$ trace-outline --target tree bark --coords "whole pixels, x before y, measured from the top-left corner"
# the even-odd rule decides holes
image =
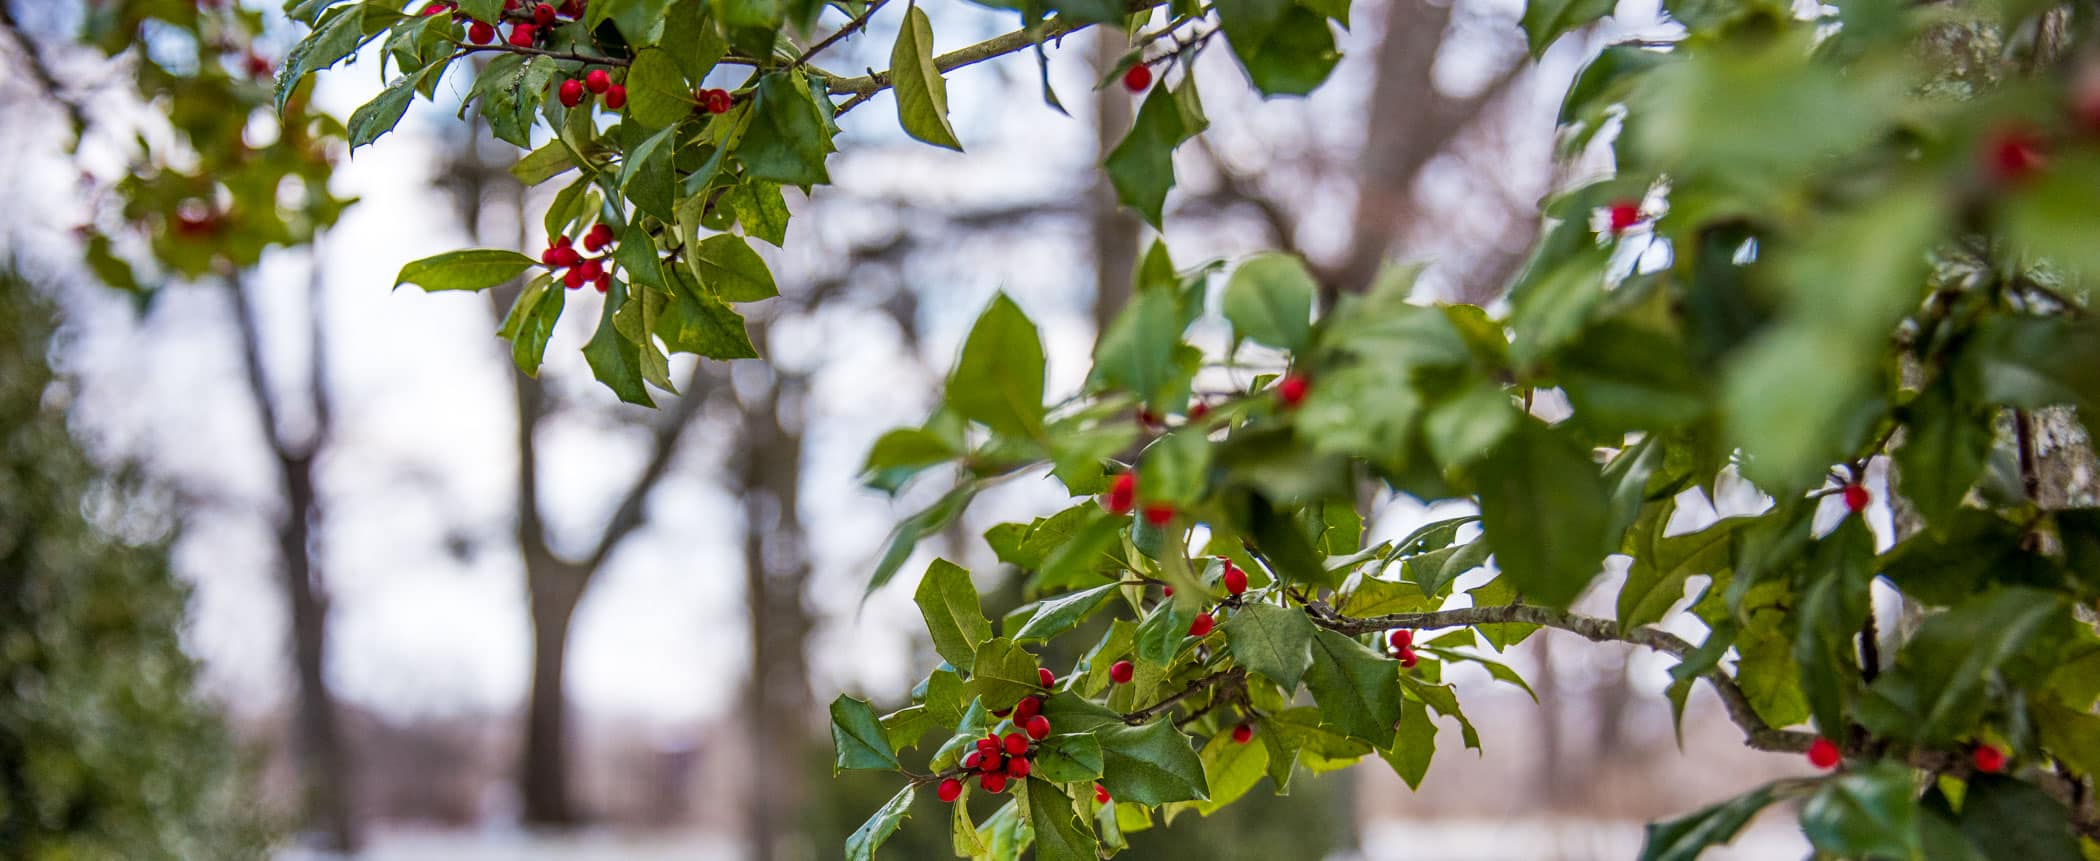
[[[233,272],[226,280],[240,335],[245,378],[256,407],[259,432],[276,459],[282,507],[274,527],[283,578],[292,646],[296,693],[295,743],[300,765],[303,817],[327,850],[348,853],[359,849],[361,837],[355,812],[354,781],[326,676],[326,601],[321,592],[321,570],[315,538],[326,513],[317,488],[315,462],[329,432],[328,396],[321,371],[318,280],[310,286],[308,298],[312,322],[310,390],[315,427],[310,438],[301,443],[286,442],[278,427],[279,408],[263,362],[259,324],[247,299],[247,273]]]
[[[584,574],[575,567],[543,555],[528,560],[529,608],[533,635],[532,676],[528,702],[525,736],[520,753],[519,783],[523,821],[537,826],[568,827],[581,822],[569,793],[570,782],[567,753],[568,729],[565,678],[566,653],[573,615],[583,593]]]
[[[806,796],[805,775],[809,746],[807,720],[811,709],[806,641],[812,622],[802,596],[810,572],[798,510],[802,436],[779,419],[783,399],[801,396],[800,383],[776,373],[773,385],[744,408],[739,454],[743,467],[740,478],[744,518],[743,554],[752,661],[744,700],[749,748],[758,765],[749,770],[751,784],[745,824],[752,860],[763,861],[809,854],[784,845]]]

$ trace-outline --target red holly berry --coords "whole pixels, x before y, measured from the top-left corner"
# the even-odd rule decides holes
[[[980,786],[984,791],[995,794],[1003,791],[1006,785],[1006,778],[1003,774],[987,773],[980,776]]]
[[[711,114],[719,115],[724,114],[732,109],[734,101],[732,95],[725,89],[712,89],[707,91],[704,100],[704,108]]]
[[[1420,658],[1412,648],[1403,648],[1400,653],[1399,660],[1404,669],[1411,669],[1417,666]]]
[[[626,88],[621,84],[612,84],[604,95],[606,108],[613,110],[618,110],[624,107],[627,99]]]
[[[1037,697],[1027,697],[1020,701],[1012,712],[1013,718],[1017,723],[1024,722],[1029,718],[1041,713],[1041,699]]]
[[[454,7],[450,2],[435,2],[426,6],[422,9],[421,14],[426,17],[441,14],[450,11]]]
[[[579,269],[571,268],[563,276],[563,282],[566,288],[571,289],[579,289],[589,280],[585,278]]]
[[[521,6],[523,0],[505,0],[503,7],[503,11],[507,13],[516,12]]]
[[[1008,733],[1004,738],[1002,746],[1007,754],[1017,756],[1026,752],[1028,747],[1028,738],[1021,732]]]
[[[469,41],[478,45],[485,45],[490,43],[494,40],[496,33],[495,29],[490,23],[475,21],[469,27],[467,33]]]
[[[540,261],[544,265],[550,267],[559,267],[561,258],[559,246],[551,246],[543,251]]]
[[[1388,634],[1388,644],[1390,648],[1397,651],[1410,648],[1413,640],[1413,632],[1408,629],[1395,629]]]
[[[540,3],[533,8],[532,15],[535,24],[543,27],[551,25],[555,22],[556,13],[554,7],[546,3]]]
[[[596,291],[602,294],[607,293],[611,285],[611,277],[610,273],[600,274],[594,283]]]
[[[1129,660],[1121,660],[1112,665],[1110,669],[1110,679],[1117,684],[1128,684],[1134,677],[1134,666]]]
[[[1188,630],[1189,635],[1197,637],[1204,637],[1214,629],[1215,621],[1211,614],[1206,612],[1198,614],[1192,622]]]
[[[1860,484],[1847,484],[1842,491],[1842,499],[1845,506],[1849,511],[1856,514],[1864,511],[1870,503],[1871,497],[1869,491]]]
[[[1838,746],[1828,738],[1817,737],[1812,743],[1807,752],[1807,758],[1814,767],[1821,769],[1831,769],[1838,765],[1842,757]]]
[[[250,50],[244,57],[244,69],[251,78],[267,78],[273,73],[272,63],[266,58]]]
[[[516,47],[528,48],[534,45],[538,29],[534,24],[520,23],[513,26],[508,37],[508,43]]]
[[[1160,415],[1147,408],[1140,406],[1137,411],[1136,416],[1141,425],[1150,428],[1162,427],[1163,421]]]
[[[1017,779],[1027,778],[1031,769],[1030,759],[1017,757],[1007,761],[1005,772],[1008,776]]]
[[[613,241],[614,235],[613,229],[608,224],[600,223],[595,225],[585,234],[583,242],[584,246],[587,251],[595,252],[608,245]]]
[[[1147,64],[1141,62],[1128,69],[1123,77],[1123,83],[1126,89],[1133,93],[1141,93],[1148,89],[1153,81],[1153,73]]]
[[[1635,200],[1620,200],[1611,204],[1608,209],[1609,229],[1613,235],[1621,234],[1641,221],[1640,203]]]
[[[573,243],[572,238],[565,234],[555,236],[550,245],[562,247],[570,247]]]
[[[604,273],[603,265],[600,259],[593,258],[582,261],[577,268],[585,278],[594,281]]]
[[[1039,668],[1038,673],[1039,683],[1044,687],[1054,687],[1056,683],[1056,674],[1051,670],[1047,668]]]
[[[1101,804],[1106,804],[1110,802],[1110,796],[1107,790],[1101,784],[1096,783],[1094,788],[1095,792],[1095,800]]]
[[[1163,586],[1163,597],[1172,597],[1174,594],[1174,589],[1171,585]]]
[[[1247,574],[1232,563],[1227,562],[1222,578],[1222,582],[1228,593],[1232,595],[1240,595],[1246,591],[1248,584]]]
[[[1246,744],[1252,739],[1253,731],[1250,725],[1244,723],[1235,727],[1232,731],[1231,735],[1233,742],[1241,744]]]
[[[601,94],[606,93],[611,84],[610,74],[605,69],[593,69],[587,72],[583,80],[584,85],[593,93]]]
[[[947,778],[940,783],[937,790],[937,796],[943,803],[953,803],[960,797],[963,787],[962,781],[954,778]]]
[[[1164,527],[1172,522],[1176,512],[1174,506],[1168,503],[1149,503],[1143,507],[1142,516],[1146,523],[1158,527]]]
[[[1201,421],[1208,415],[1210,408],[1206,402],[1199,400],[1191,405],[1187,412],[1187,419],[1192,422]]]
[[[1024,727],[1028,737],[1040,741],[1051,733],[1051,724],[1047,717],[1039,714],[1027,719]]]
[[[1277,394],[1280,401],[1286,408],[1292,408],[1297,406],[1304,400],[1309,388],[1309,380],[1301,375],[1293,374],[1284,377],[1277,386]]]
[[[566,16],[573,19],[581,17],[586,0],[565,0],[561,7],[561,12]]]
[[[984,760],[984,754],[978,751],[972,751],[963,757],[960,764],[963,769],[970,771],[974,771],[979,770]]]
[[[558,88],[558,95],[560,103],[567,108],[573,108],[580,104],[584,95],[584,86],[582,82],[574,79],[562,81]]]
[[[1136,478],[1135,473],[1127,472],[1114,477],[1109,491],[1104,497],[1102,503],[1105,510],[1115,515],[1128,514],[1135,502]]]
[[[573,267],[579,265],[582,261],[581,254],[565,241],[552,250],[556,258],[556,265],[564,267]]]
[[[2004,751],[1994,746],[1988,745],[1978,745],[1972,753],[1973,764],[1978,771],[1988,773],[1998,773],[2003,772],[2007,764],[2007,757]]]
[[[2038,133],[2026,127],[2014,126],[1999,129],[1987,136],[1983,145],[1982,153],[1986,175],[1996,184],[2005,185],[2019,184],[2035,176],[2047,165],[2047,144]]]

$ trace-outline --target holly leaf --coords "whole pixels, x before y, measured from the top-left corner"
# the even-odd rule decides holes
[[[1377,655],[1352,638],[1323,628],[1313,632],[1310,667],[1304,679],[1319,707],[1324,722],[1355,738],[1370,742],[1376,748],[1391,747],[1395,737],[1395,724],[1400,720],[1402,695],[1398,683],[1399,663]]]
[[[1105,159],[1104,166],[1121,202],[1135,209],[1148,223],[1157,228],[1161,226],[1165,199],[1175,181],[1172,155],[1176,147],[1207,128],[1207,119],[1202,113],[1193,78],[1187,78],[1178,89],[1156,86],[1142,104],[1130,131]]]
[[[1098,842],[1093,832],[1091,822],[1078,816],[1072,800],[1057,785],[1031,776],[1026,782],[1028,819],[1035,832],[1036,858],[1040,861],[1096,861]]]
[[[891,55],[891,69],[900,125],[914,138],[933,145],[961,151],[961,146],[949,121],[945,82],[932,56],[933,35],[927,14],[913,3],[908,8],[905,21],[900,27]]]
[[[1750,820],[1776,799],[1775,788],[1769,784],[1737,797],[1703,809],[1684,817],[1648,825],[1639,861],[1696,861],[1707,848],[1730,842]]]
[[[960,359],[947,385],[947,404],[962,416],[983,423],[999,434],[1030,439],[1041,435],[1044,412],[1043,400],[1045,359],[1036,327],[1010,298],[1000,292],[979,317],[964,344]]]
[[[1315,627],[1302,611],[1266,604],[1247,604],[1232,613],[1223,625],[1229,651],[1239,664],[1281,686],[1286,693],[1295,690],[1314,660],[1311,645]]]
[[[1060,783],[1072,783],[1097,780],[1101,775],[1104,767],[1103,753],[1097,736],[1087,732],[1076,732],[1049,736],[1037,747],[1033,757],[1031,774],[1042,779]],[[1053,725],[1059,722],[1052,718]]]
[[[908,816],[916,789],[915,785],[907,784],[846,839],[845,856],[848,861],[873,861],[877,849],[897,831]]]
[[[1555,430],[1528,418],[1475,468],[1483,522],[1503,575],[1531,602],[1558,608],[1569,605],[1601,570],[1604,559],[1615,543],[1610,537],[1610,491],[1588,454]]]
[[[778,296],[778,289],[772,274],[763,259],[740,237],[728,234],[716,234],[699,241],[688,258],[694,276],[711,291],[727,302],[752,302]]]
[[[539,262],[514,251],[495,249],[469,249],[444,253],[409,262],[399,272],[394,287],[412,283],[429,292],[459,290],[476,291],[500,285],[515,278]]]
[[[1893,762],[1881,762],[1828,779],[1803,807],[1800,819],[1803,831],[1817,850],[1841,857],[1917,857],[1922,849],[1917,800],[1913,797],[1911,770]]]
[[[1611,14],[1615,8],[1616,0],[1528,0],[1520,23],[1526,34],[1528,47],[1534,60],[1542,56],[1547,48],[1562,35]]]
[[[1077,626],[1095,611],[1114,594],[1119,585],[1114,582],[1089,589],[1066,594],[1038,603],[1026,622],[1011,637],[1016,641],[1045,641]]]
[[[1184,735],[1165,721],[1155,721],[1139,726],[1117,725],[1095,731],[1104,757],[1102,784],[1117,801],[1150,805],[1205,799],[1209,794],[1202,763]]]
[[[1002,711],[1012,707],[1024,697],[1037,692],[1040,686],[1037,662],[1033,656],[1007,638],[992,638],[979,645],[973,658],[973,667],[966,690],[967,694],[980,700],[989,711]]]
[[[942,559],[936,559],[929,566],[915,593],[915,600],[921,611],[937,653],[952,665],[967,672],[973,668],[976,649],[991,637],[991,625],[982,612],[978,594],[966,570]]]
[[[1310,342],[1312,304],[1317,285],[1304,263],[1295,256],[1278,253],[1264,253],[1250,258],[1236,269],[1228,282],[1223,298],[1223,311],[1237,335],[1266,345],[1293,352],[1301,351]]]
[[[880,720],[868,703],[841,694],[830,706],[831,728],[835,750],[834,772],[851,769],[868,770],[895,770],[901,767]]]

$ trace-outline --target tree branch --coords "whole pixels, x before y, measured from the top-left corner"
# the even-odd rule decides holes
[[[1308,602],[1305,609],[1315,623],[1335,631],[1353,635],[1396,629],[1425,629],[1505,623],[1533,624],[1571,632],[1597,642],[1628,642],[1684,659],[1697,650],[1692,644],[1668,632],[1646,626],[1624,629],[1613,621],[1525,605],[1475,607],[1424,613],[1406,613],[1364,618],[1341,616],[1321,601]],[[1744,731],[1746,745],[1754,749],[1778,752],[1805,752],[1815,737],[1809,734],[1772,728],[1760,718],[1736,682],[1718,667],[1701,676],[1717,691],[1731,720]]]
[[[794,60],[791,67],[800,67],[806,65],[819,53],[851,34],[864,28],[873,15],[886,4],[887,0],[873,0],[864,11],[850,20],[837,30],[804,51]]]
[[[1092,23],[1072,21],[1060,18],[1044,24],[1038,32],[1023,28],[951,51],[934,58],[934,68],[943,73],[1013,53],[1091,27]],[[852,95],[849,99],[839,104],[833,113],[842,114],[894,85],[893,70],[850,78],[825,75],[828,91],[834,95]],[[1160,4],[1146,0],[1133,0],[1125,10],[1134,13],[1153,9]]]
[[[1215,685],[1222,684],[1239,684],[1244,682],[1245,669],[1234,668],[1198,678],[1183,689],[1149,706],[1123,715],[1124,723],[1131,725],[1141,725],[1171,709],[1174,705]]]
[[[684,393],[655,426],[650,454],[641,472],[622,499],[593,549],[580,566],[586,577],[595,574],[623,540],[646,522],[646,501],[667,473],[687,427],[691,426],[706,396],[709,362],[696,361],[684,388]]]

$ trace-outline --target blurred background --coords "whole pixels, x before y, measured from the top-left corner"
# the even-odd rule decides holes
[[[1121,305],[1148,229],[1120,210],[1095,164],[1132,120],[1133,96],[1091,86],[1124,49],[1081,33],[1051,52],[1050,75],[1071,116],[1047,108],[1025,53],[950,75],[951,113],[966,154],[928,148],[900,134],[889,96],[846,117],[831,186],[800,198],[784,251],[763,246],[784,294],[750,309],[765,362],[673,364],[684,394],[651,411],[618,404],[581,361],[598,297],[574,299],[537,380],[519,376],[492,330],[512,297],[388,290],[402,262],[458,247],[544,248],[538,220],[555,186],[524,189],[505,170],[518,153],[447,110],[470,89],[464,67],[374,147],[330,154],[332,195],[357,201],[310,243],[259,252],[253,264],[202,275],[142,264],[147,300],[103,285],[81,224],[148,248],[188,226],[130,219],[110,201],[146,143],[167,137],[166,97],[132,73],[143,43],[112,57],[82,37],[97,3],[0,0],[0,266],[6,267],[5,466],[49,481],[0,481],[10,605],[0,636],[147,674],[193,711],[186,779],[219,768],[249,827],[283,859],[825,859],[895,788],[880,775],[831,776],[822,705],[842,690],[894,708],[936,663],[904,580],[861,602],[862,585],[890,527],[944,489],[912,485],[894,499],[856,482],[864,450],[883,429],[920,420],[970,322],[995,290],[1007,290],[1045,330],[1054,398],[1078,388],[1099,325]],[[1359,0],[1335,77],[1312,98],[1258,101],[1224,51],[1203,54],[1197,72],[1213,130],[1178,154],[1166,239],[1181,264],[1275,247],[1303,253],[1329,281],[1364,284],[1387,259],[1426,261],[1420,299],[1493,303],[1537,231],[1537,201],[1551,189],[1610,167],[1601,149],[1557,161],[1552,122],[1568,80],[1594,50],[1615,40],[1673,36],[1645,0],[1624,0],[1608,30],[1564,42],[1535,65],[1526,55],[1516,0]],[[1288,799],[1257,792],[1211,818],[1134,835],[1130,858],[1630,859],[1647,820],[1685,812],[1806,764],[1748,751],[1702,687],[1673,736],[1662,659],[1547,633],[1508,655],[1544,703],[1484,675],[1454,674],[1487,748],[1476,756],[1451,735],[1419,793],[1380,764],[1299,780]],[[1006,483],[905,568],[916,573],[936,554],[972,568],[994,614],[1021,602],[1018,587],[976,539],[986,527],[1058,508],[1051,482]],[[118,726],[100,724],[107,703],[37,704],[50,736],[0,745],[0,767],[29,784],[94,770]],[[939,52],[1014,28],[1013,16],[955,0],[928,0]],[[320,79],[315,106],[342,118],[381,88],[375,49]],[[898,21],[885,14],[827,57],[838,71],[884,66]],[[1370,542],[1464,510],[1401,497],[1375,500]],[[947,858],[947,826],[927,801],[884,857]],[[1781,811],[1737,840],[1732,858],[1800,857],[1806,850]],[[301,35],[269,2],[251,2],[254,58],[276,63]],[[223,63],[266,101],[268,67],[189,48],[188,63]],[[46,581],[107,570],[106,589],[55,604]],[[65,620],[98,609],[143,635],[126,641]],[[63,529],[71,556],[22,556],[17,544]]]

